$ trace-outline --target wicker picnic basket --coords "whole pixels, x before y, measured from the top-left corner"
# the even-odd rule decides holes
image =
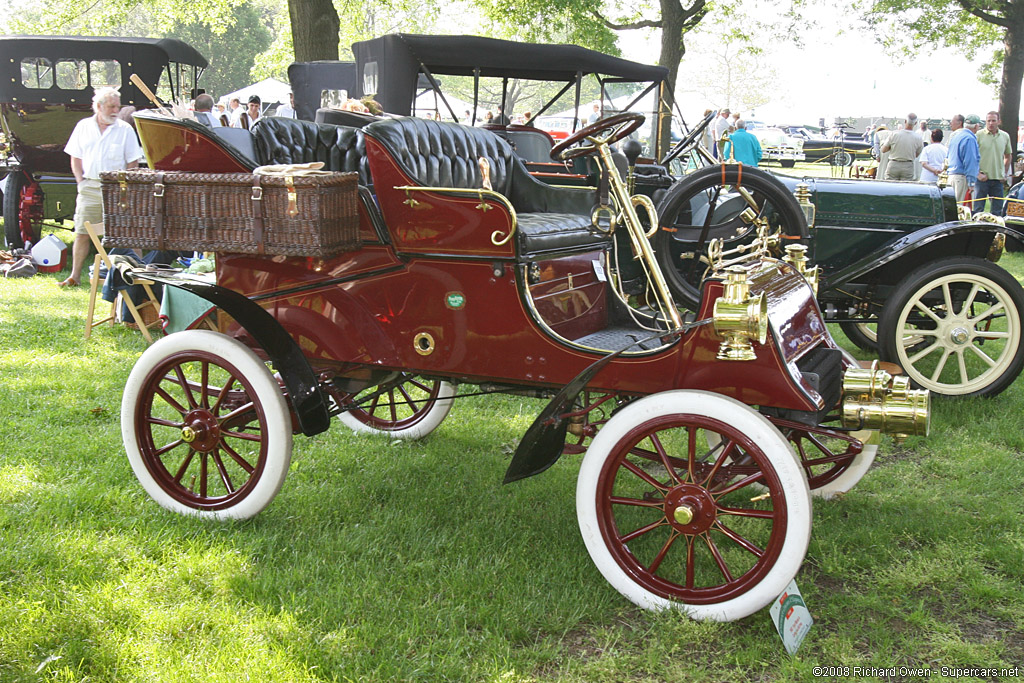
[[[325,175],[275,175],[192,173],[132,170],[101,173],[104,206],[105,244],[111,247],[172,250],[189,250],[327,258],[341,252],[358,249],[360,245],[357,205],[357,173],[333,173]]]

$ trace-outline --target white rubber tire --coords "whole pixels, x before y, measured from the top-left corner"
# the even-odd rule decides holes
[[[339,414],[339,420],[347,427],[357,433],[385,435],[392,439],[407,440],[414,440],[424,438],[438,428],[451,411],[456,386],[450,382],[440,381],[437,399],[415,422],[405,427],[389,428],[379,428],[360,419],[351,412],[343,412]]]
[[[623,408],[602,427],[584,456],[577,483],[577,516],[583,540],[594,563],[606,580],[625,597],[641,608],[651,610],[678,609],[697,620],[732,621],[746,617],[770,604],[795,576],[803,561],[809,544],[812,514],[812,503],[803,471],[788,442],[771,422],[743,403],[715,393],[690,390],[674,390],[651,395],[640,399]],[[781,550],[775,562],[762,579],[738,596],[714,604],[689,604],[665,598],[641,586],[619,565],[603,539],[598,520],[598,497],[599,480],[607,459],[620,441],[636,428],[656,418],[670,414],[693,415],[716,419],[750,438],[764,452],[779,478],[784,495],[788,521]]]
[[[811,496],[825,500],[829,500],[852,489],[868,472],[877,454],[881,437],[877,430],[863,430],[850,434],[863,442],[863,449],[854,459],[850,466],[835,479],[820,487],[811,490]]]
[[[280,387],[262,360],[241,342],[216,332],[204,330],[189,330],[166,336],[149,347],[135,364],[126,383],[121,408],[121,422],[123,443],[132,468],[146,492],[161,506],[177,513],[213,519],[250,519],[265,508],[277,494],[288,472],[292,450],[292,424],[288,407]],[[258,479],[248,492],[231,506],[216,510],[202,509],[184,504],[169,493],[149,469],[140,447],[140,439],[137,430],[137,413],[146,407],[139,404],[148,390],[146,386],[156,378],[151,374],[174,355],[200,352],[229,366],[249,383],[253,394],[250,398],[262,407],[264,418],[261,433],[267,444],[265,461]]]

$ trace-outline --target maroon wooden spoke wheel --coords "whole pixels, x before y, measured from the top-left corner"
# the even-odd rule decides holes
[[[216,332],[193,330],[165,337],[149,348],[136,363],[128,379],[122,403],[122,437],[131,466],[145,489],[160,505],[177,512],[211,517],[244,519],[255,515],[274,499],[287,473],[292,450],[292,422],[282,391],[263,361],[238,341]]]
[[[811,518],[810,496],[805,476],[785,437],[764,417],[738,401],[711,392],[679,390],[658,393],[636,401],[615,414],[596,436],[582,462],[577,491],[578,518],[585,543],[598,569],[617,590],[641,607],[651,609],[680,608],[694,618],[727,621],[743,618],[767,605],[784,589],[800,567],[809,541]]]

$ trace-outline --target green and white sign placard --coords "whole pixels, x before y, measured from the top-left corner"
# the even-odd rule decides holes
[[[796,584],[793,579],[780,596],[775,600],[770,609],[770,615],[788,653],[794,655],[813,624],[813,620],[808,609]]]

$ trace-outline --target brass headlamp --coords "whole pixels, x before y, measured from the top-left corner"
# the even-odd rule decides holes
[[[727,268],[723,295],[715,301],[713,312],[713,326],[717,335],[723,338],[717,356],[719,360],[743,361],[756,359],[752,342],[755,338],[759,344],[764,344],[767,337],[768,320],[767,311],[767,302],[764,292],[754,298],[750,295],[748,278],[746,269],[739,265]]]
[[[910,435],[927,435],[930,428],[930,393],[926,390],[911,389],[909,377],[903,375],[895,376],[877,367],[877,361],[869,368],[848,368],[844,375],[842,387],[842,423],[845,428],[856,429],[875,429],[891,434],[898,442]]]

